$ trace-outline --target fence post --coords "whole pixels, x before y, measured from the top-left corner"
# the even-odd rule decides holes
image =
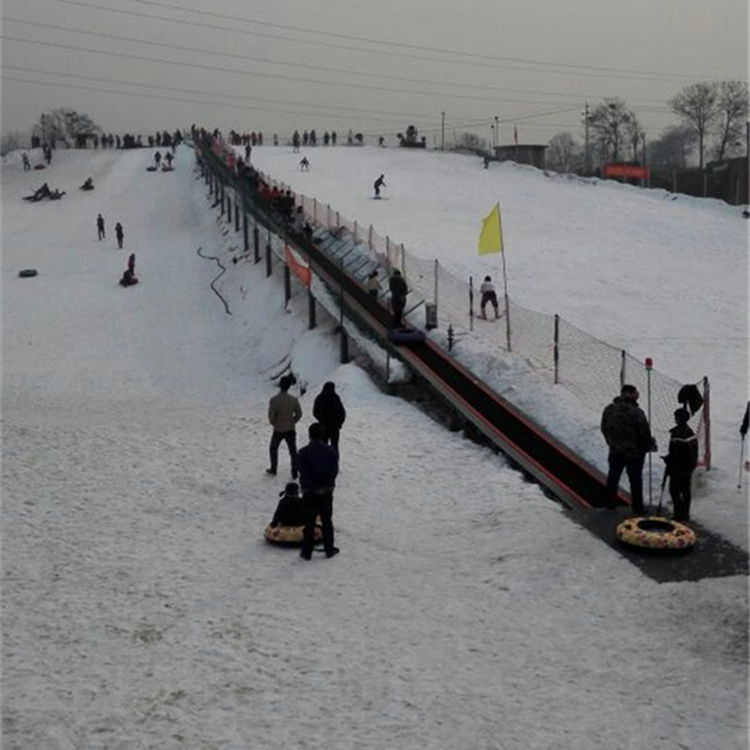
[[[316,301],[311,289],[308,289],[308,312],[309,324],[308,326],[310,330],[316,328]]]
[[[406,257],[405,259],[406,253],[405,248],[402,242],[400,246],[401,248],[401,271],[405,279],[406,277],[406,267],[405,263]]]
[[[554,314],[554,346],[553,350],[554,370],[554,383],[559,384],[559,328],[560,318],[559,314]]]
[[[232,222],[232,202],[228,194],[227,197],[227,221],[230,225]]]
[[[357,243],[358,225],[357,220],[355,220],[354,222],[353,233],[354,241],[355,245]]]
[[[235,212],[235,231],[239,233],[240,227],[240,219],[239,204],[235,198],[235,204],[234,208]]]
[[[284,282],[285,304],[285,310],[292,296],[291,289],[291,272],[288,264],[285,262],[284,269]]]
[[[373,236],[373,227],[371,224],[369,228],[368,241],[368,247],[372,252]]]
[[[243,203],[243,244],[244,252],[247,253],[249,249],[248,219],[246,211],[244,209],[244,200]]]
[[[704,453],[706,470],[710,470],[712,454],[711,447],[711,427],[710,398],[710,386],[708,376],[703,377],[704,399],[704,428],[705,442]]]
[[[391,271],[390,246],[390,240],[389,236],[386,236],[386,265],[389,275]]]
[[[626,382],[626,361],[627,353],[625,350],[621,350],[621,356],[620,379],[620,389]]]
[[[340,226],[340,215],[338,211],[336,211],[336,225],[335,223],[336,228],[339,228]]]
[[[220,193],[221,207],[221,211],[220,216],[224,217],[225,211],[225,194],[224,185],[220,183]]]
[[[266,278],[270,277],[272,274],[272,259],[271,234],[269,229],[266,247]]]
[[[261,259],[260,254],[260,248],[259,231],[257,225],[254,220],[253,225],[253,230],[254,252],[254,263],[259,263]]]
[[[314,223],[317,223],[318,219],[318,215],[317,206],[318,206],[317,199],[313,199],[313,219]]]
[[[439,263],[438,259],[435,259],[434,266],[434,302],[437,309],[438,303],[438,283],[439,267]]]

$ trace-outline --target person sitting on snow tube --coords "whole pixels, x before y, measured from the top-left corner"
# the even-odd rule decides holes
[[[138,283],[138,279],[130,268],[127,268],[119,282],[123,287],[127,287]]]
[[[286,486],[285,490],[280,493],[280,499],[270,525],[272,529],[280,526],[291,527],[295,527],[304,525],[305,521],[304,509],[299,491],[299,484],[296,482],[289,482]]]
[[[85,181],[80,187],[80,189],[86,191],[93,190],[94,188],[93,179],[90,177],[85,180]]]

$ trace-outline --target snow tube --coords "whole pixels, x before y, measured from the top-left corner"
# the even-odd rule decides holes
[[[20,271],[18,275],[23,278],[32,277],[36,276],[38,273],[36,269],[24,269]]]
[[[304,526],[285,526],[271,527],[270,525],[265,529],[264,536],[267,542],[280,546],[301,546],[303,541]],[[315,544],[322,542],[322,529],[320,525],[316,525],[314,540]]]
[[[636,547],[653,550],[685,550],[694,546],[697,541],[697,536],[693,530],[681,523],[662,517],[650,517],[629,518],[617,526],[616,537],[625,544]]]
[[[408,330],[402,329],[395,329],[388,332],[388,339],[393,343],[406,343],[423,342],[425,339],[425,335],[423,331],[415,329]]]

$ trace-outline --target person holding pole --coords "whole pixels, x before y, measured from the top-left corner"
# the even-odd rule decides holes
[[[620,477],[626,471],[630,486],[633,514],[642,516],[645,511],[643,499],[643,479],[642,475],[646,453],[656,450],[656,442],[652,436],[647,418],[637,403],[640,395],[636,387],[626,383],[621,389],[621,393],[603,411],[601,421],[601,430],[609,449],[609,469],[604,500],[605,507],[614,510]]]
[[[686,408],[678,408],[674,413],[675,427],[671,428],[668,455],[664,458],[666,465],[666,472],[669,476],[669,490],[673,505],[675,521],[682,522],[690,520],[691,489],[691,478],[698,462],[698,445],[697,438],[694,432],[688,425],[690,414]]]

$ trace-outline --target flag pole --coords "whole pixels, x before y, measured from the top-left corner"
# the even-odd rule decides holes
[[[507,276],[505,256],[505,249],[503,246],[503,251],[501,252],[502,260],[503,280],[504,290],[505,312],[506,326],[507,348],[510,353],[511,350],[511,330],[509,308],[509,301],[507,285]]]

